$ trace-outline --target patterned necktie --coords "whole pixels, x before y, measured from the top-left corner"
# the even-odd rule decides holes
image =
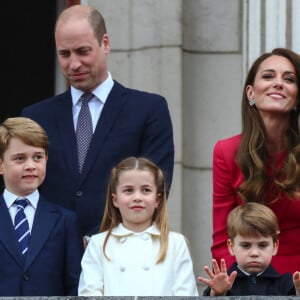
[[[81,109],[79,113],[76,131],[77,144],[78,158],[79,168],[79,172],[81,173],[87,153],[89,148],[90,142],[92,138],[93,133],[93,129],[91,115],[89,108],[88,103],[93,97],[94,95],[91,93],[86,93],[81,96],[80,101],[82,101]]]
[[[18,199],[14,202],[17,206],[17,212],[14,219],[15,229],[17,236],[19,244],[20,244],[21,250],[22,255],[23,255],[27,252],[30,238],[30,234],[29,225],[28,221],[24,212],[24,208],[28,205],[28,200],[26,199]]]

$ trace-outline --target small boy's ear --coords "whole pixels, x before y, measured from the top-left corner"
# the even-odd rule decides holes
[[[277,254],[279,246],[279,240],[277,239],[274,243],[273,257],[274,256]]]
[[[234,252],[234,246],[232,241],[230,240],[232,239],[228,239],[227,242],[228,252],[229,250],[230,255],[234,256],[235,255]]]

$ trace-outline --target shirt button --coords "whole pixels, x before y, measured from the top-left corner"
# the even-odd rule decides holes
[[[81,190],[79,190],[76,192],[76,196],[81,197],[83,193]]]
[[[143,233],[145,234],[142,234],[141,238],[146,241],[147,240],[149,239],[149,234],[147,233]]]
[[[250,280],[252,284],[256,284],[256,277],[254,276],[250,276]]]
[[[146,272],[147,271],[151,268],[148,266],[143,266],[143,268]]]
[[[30,278],[30,276],[28,272],[25,272],[23,275],[23,279],[26,281],[28,281]]]
[[[124,243],[125,242],[127,238],[125,237],[121,237],[120,239],[120,243]]]

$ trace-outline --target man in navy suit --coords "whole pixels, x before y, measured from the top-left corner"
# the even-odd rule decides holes
[[[9,118],[0,125],[0,173],[3,177],[5,185],[4,193],[0,195],[0,296],[60,296],[77,295],[78,284],[81,268],[80,263],[83,250],[83,245],[76,218],[76,214],[48,201],[36,190],[45,178],[47,157],[48,143],[46,132],[35,122],[26,118],[18,118]],[[24,206],[20,205],[19,201],[23,202]]]
[[[127,88],[113,80],[107,68],[107,57],[110,51],[110,40],[106,31],[104,19],[98,11],[88,6],[76,5],[63,11],[58,18],[55,29],[55,38],[58,57],[62,72],[70,85],[70,89],[62,94],[42,101],[25,108],[21,115],[34,119],[46,130],[50,141],[48,165],[46,178],[40,189],[41,193],[46,195],[52,201],[77,212],[80,223],[82,235],[89,235],[98,232],[103,213],[108,179],[112,167],[127,156],[144,156],[156,163],[165,173],[169,189],[172,181],[174,161],[174,149],[172,124],[166,100],[161,96]],[[86,93],[93,93],[92,98],[88,103],[91,116],[93,134],[82,170],[79,168],[77,155],[76,130],[81,108],[81,96]]]

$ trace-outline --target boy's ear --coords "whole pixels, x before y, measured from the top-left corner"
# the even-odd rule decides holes
[[[274,243],[273,257],[274,256],[277,254],[279,246],[279,240],[277,239]]]
[[[227,242],[228,252],[229,250],[230,255],[234,256],[235,255],[234,250],[234,245],[232,241],[230,240],[232,239],[228,239]]]

